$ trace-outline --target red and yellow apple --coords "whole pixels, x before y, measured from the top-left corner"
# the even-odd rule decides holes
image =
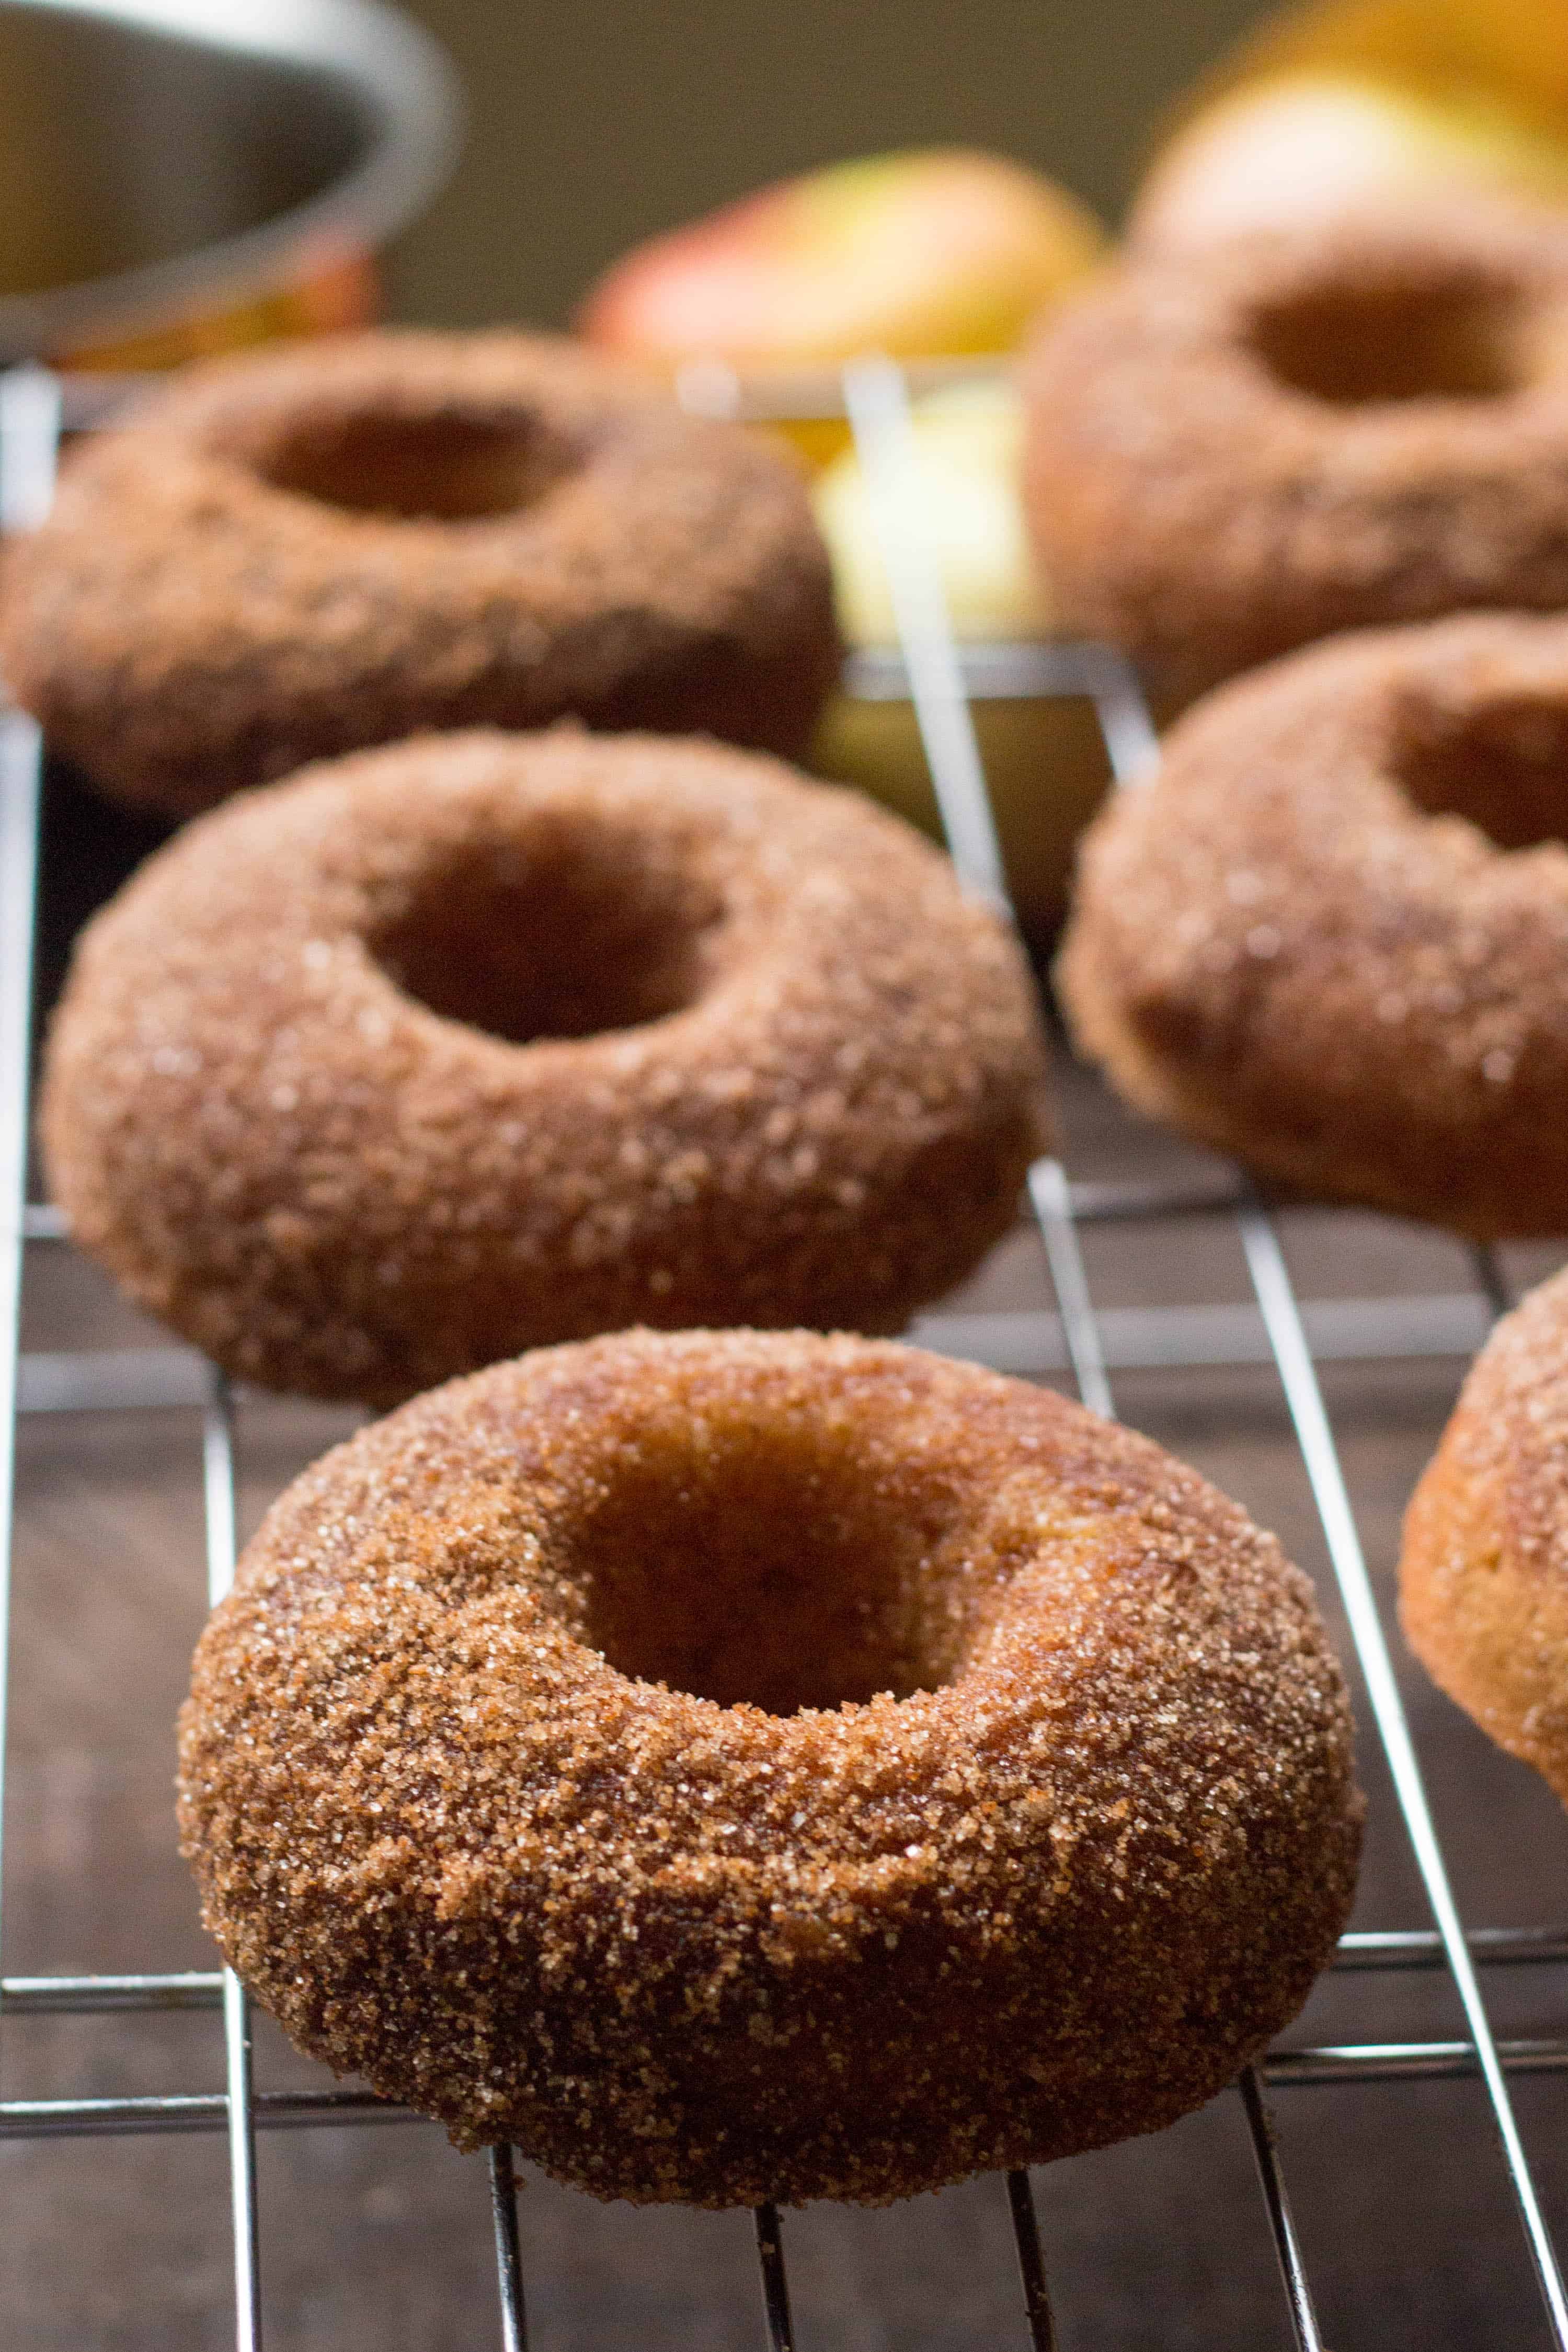
[[[1001,157],[959,150],[930,150],[839,163],[764,189],[699,221],[648,241],[613,265],[586,296],[577,325],[587,340],[673,365],[695,357],[720,357],[741,370],[831,362],[872,350],[895,356],[978,354],[1012,349],[1031,315],[1102,257],[1105,240],[1098,223],[1076,199],[1030,170]]]
[[[694,361],[722,360],[748,385],[873,351],[904,359],[1003,352],[1015,348],[1030,319],[1103,257],[1106,236],[1092,213],[1061,188],[1014,161],[965,150],[925,150],[842,163],[766,188],[696,222],[650,240],[618,261],[589,290],[575,323],[588,341],[673,372]]]
[[[956,635],[962,642],[1041,639],[1052,634],[1055,614],[1030,557],[1017,491],[1023,420],[1019,397],[1009,383],[990,378],[934,394],[915,406],[913,454],[900,492],[937,561]],[[1026,929],[1038,936],[1049,931],[1063,911],[1075,838],[1106,789],[1107,762],[1092,708],[1082,700],[978,699],[972,708],[1013,895]],[[810,763],[821,773],[859,785],[933,835],[940,835],[935,799],[913,709],[907,701],[870,701],[840,695],[824,714]],[[841,624],[852,646],[891,646],[896,636],[871,488],[852,453],[845,453],[821,476],[812,488],[817,515],[832,556]]]

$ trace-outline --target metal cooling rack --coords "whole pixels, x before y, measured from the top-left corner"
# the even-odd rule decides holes
[[[1510,2100],[1510,2072],[1568,2072],[1568,2035],[1500,2042],[1479,1988],[1479,1966],[1568,1962],[1568,1930],[1462,1928],[1375,1600],[1314,1360],[1469,1353],[1509,1297],[1493,1255],[1473,1253],[1474,1290],[1461,1295],[1302,1302],[1295,1296],[1270,1208],[1243,1177],[1166,1184],[1073,1182],[1053,1158],[1030,1171],[1028,1193],[1054,1287],[1058,1310],[936,1318],[922,1335],[1009,1371],[1071,1370],[1086,1403],[1110,1416],[1113,1368],[1270,1362],[1282,1390],[1355,1644],[1360,1672],[1435,1926],[1346,1935],[1334,1965],[1343,1971],[1447,1970],[1462,2006],[1468,2036],[1276,2051],[1238,2084],[1294,2341],[1301,2352],[1322,2352],[1317,2320],[1263,2089],[1479,2074],[1552,2343],[1568,2352],[1568,2299]],[[235,1555],[235,1406],[223,1377],[191,1351],[174,1347],[21,1357],[19,1314],[25,1250],[66,1243],[57,1213],[26,1200],[32,974],[42,742],[28,718],[0,709],[0,1797],[3,1793],[5,1639],[17,1414],[184,1404],[201,1408],[209,1598],[227,1591]],[[1157,756],[1153,727],[1134,675],[1109,649],[1082,645],[957,647],[937,571],[903,492],[915,458],[906,375],[889,362],[866,361],[845,369],[833,413],[848,416],[871,488],[897,618],[901,651],[852,656],[845,684],[862,697],[913,701],[955,863],[967,886],[1011,915],[969,703],[988,694],[1087,696],[1095,705],[1117,786],[1134,790]],[[230,1971],[0,1979],[0,2016],[219,2010],[226,2060],[223,2087],[159,2095],[0,2101],[0,2139],[213,2131],[227,2139],[237,2352],[259,2352],[263,2330],[254,2144],[258,2129],[406,2121],[410,2113],[353,2090],[261,2094],[253,2087],[247,1996]],[[1082,1226],[1157,1217],[1233,1219],[1254,1288],[1252,1305],[1095,1310],[1080,1243]],[[105,405],[95,389],[25,368],[0,378],[0,530],[26,529],[47,511],[61,422],[91,424]],[[487,2158],[502,2347],[525,2352],[527,2338],[512,2150]],[[1023,2293],[1019,2340],[1044,2352],[1058,2346],[1030,2180],[1017,2171],[1006,2182]],[[768,2205],[754,2214],[766,2345],[794,2352],[780,2216]],[[706,369],[683,390],[694,408],[739,414],[740,390],[723,370]]]

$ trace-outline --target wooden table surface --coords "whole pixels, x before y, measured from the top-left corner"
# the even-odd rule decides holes
[[[171,1824],[172,1724],[204,1606],[199,1428],[190,1409],[27,1415],[22,1427],[2,1948],[7,1974],[213,1966]],[[1547,2344],[1479,2086],[1463,2083],[1282,2091],[1275,2103],[1280,2142],[1328,2344],[1343,2352]],[[269,2352],[450,2352],[499,2343],[485,2169],[423,2123],[264,2135],[258,2170]],[[233,2341],[224,2143],[207,2137],[0,2144],[0,2344],[17,2352],[152,2352]],[[1062,2352],[1285,2347],[1291,2342],[1238,2098],[1229,2094],[1170,2132],[1035,2176]],[[993,2179],[878,2213],[818,2207],[785,2218],[801,2352],[951,2352],[1025,2343],[1004,2189]],[[747,2218],[603,2207],[530,2175],[520,2205],[530,2325],[541,2350],[759,2347],[760,2312]],[[1535,1777],[1493,1750],[1428,1685],[1395,1643],[1463,1913],[1471,1924],[1534,1925],[1568,1920],[1568,1822]],[[1258,1366],[1128,1374],[1117,1382],[1121,1411],[1241,1498],[1317,1578],[1343,1643],[1312,1504],[1273,1375]],[[7,2098],[222,2087],[217,2018],[13,2018],[0,2036],[0,2088]],[[1379,1590],[1387,1596],[1403,1503],[1440,1429],[1464,1366],[1451,1359],[1333,1366],[1325,1380]],[[1452,1244],[1373,1218],[1296,1210],[1284,1223],[1301,1290],[1316,1297],[1463,1289],[1469,1270]],[[1092,1232],[1088,1244],[1097,1300],[1106,1305],[1246,1298],[1235,1231],[1218,1220]],[[70,924],[152,837],[55,782],[48,837],[47,971],[56,975]],[[1456,2001],[1439,1977],[1341,1975],[1322,1986],[1291,2039],[1322,2042],[1460,2034]],[[30,1252],[24,1338],[30,1350],[157,1344],[96,1273],[58,1244]],[[354,1416],[284,1400],[246,1399],[239,1417],[245,1523]],[[1427,1926],[1427,1916],[1362,1706],[1364,1769],[1374,1804],[1358,1926]],[[1080,1176],[1170,1168],[1181,1155],[1116,1112],[1092,1081],[1066,1074],[1069,1162]],[[1568,2223],[1568,2079],[1517,2078],[1518,2108],[1551,2214]],[[1490,1970],[1493,2015],[1506,2032],[1562,2033],[1568,2025],[1568,1969]],[[967,1290],[968,1304],[1049,1304],[1037,1242],[1020,1231]],[[256,2066],[263,2088],[325,2081],[262,2021]],[[1511,1262],[1523,1281],[1561,1255],[1532,1251]]]

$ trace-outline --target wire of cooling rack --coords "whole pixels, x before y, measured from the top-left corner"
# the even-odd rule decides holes
[[[228,2146],[235,2272],[236,2352],[258,2352],[262,2333],[251,2034],[247,1995],[235,1972],[225,1966],[220,1975],[225,2069],[225,2118]],[[213,1609],[226,1597],[232,1585],[237,1553],[234,1412],[229,1382],[214,1370],[211,1374],[203,1426],[204,1502],[206,1537],[208,1606]]]
[[[5,1221],[0,1241],[0,1836],[3,1841],[11,1544],[15,1507],[16,1407],[18,1381],[28,1140],[30,1052],[42,747],[37,726],[22,712],[0,706],[0,1215]],[[59,429],[58,394],[50,376],[29,368],[0,376],[0,533],[26,529],[43,518],[51,501]]]
[[[1350,1934],[1341,1941],[1339,1969],[1448,1970],[1460,1992],[1469,2039],[1354,2044],[1273,2053],[1239,2085],[1296,2345],[1322,2350],[1308,2279],[1261,2089],[1482,2076],[1558,2352],[1568,2352],[1562,2284],[1511,2105],[1505,2073],[1568,2072],[1568,2036],[1496,2042],[1476,1971],[1568,1960],[1568,1934],[1548,1929],[1461,1931],[1404,1718],[1385,1706],[1392,1678],[1313,1359],[1469,1353],[1508,1297],[1495,1258],[1477,1253],[1475,1296],[1301,1303],[1270,1218],[1240,1179],[1169,1184],[1071,1182],[1058,1160],[1032,1170],[1028,1191],[1057,1297],[1057,1312],[927,1318],[921,1339],[1019,1371],[1071,1368],[1087,1402],[1112,1411],[1111,1371],[1124,1365],[1255,1361],[1274,1363],[1291,1412],[1437,1927]],[[956,647],[933,556],[911,524],[909,385],[898,369],[873,362],[844,371],[842,406],[858,442],[882,530],[901,648],[852,656],[845,685],[864,698],[914,700],[956,861],[969,885],[1006,909],[1006,883],[968,707],[988,694],[1082,695],[1093,700],[1117,782],[1134,783],[1155,757],[1155,735],[1135,680],[1116,655],[1098,646]],[[202,1409],[209,1583],[214,1598],[233,1571],[235,1520],[234,1409],[225,1389],[198,1356],[173,1347],[68,1357],[17,1358],[23,1244],[57,1246],[66,1238],[57,1213],[23,1199],[40,745],[30,720],[0,711],[0,1549],[9,1561],[16,1413],[186,1403]],[[262,2310],[254,2144],[258,2130],[413,2119],[361,2091],[255,2092],[244,1993],[226,1970],[111,1977],[0,1978],[0,2016],[217,2010],[224,2019],[225,2082],[222,2092],[0,2102],[0,2140],[215,2131],[228,2140],[238,2347],[260,2352]],[[1096,1310],[1087,1279],[1078,1228],[1099,1222],[1235,1215],[1254,1283],[1254,1307]],[[37,520],[47,505],[60,413],[59,388],[37,370],[0,377],[0,517],[12,528]],[[527,2352],[513,2152],[497,2148],[487,2160],[503,2352]],[[1029,2341],[1038,2352],[1058,2346],[1030,2178],[1019,2171],[1007,2179]],[[774,2208],[754,2215],[766,2340],[772,2352],[795,2352],[782,2231]],[[72,387],[68,415],[96,422],[107,403]],[[708,383],[694,404],[724,407],[723,387]]]

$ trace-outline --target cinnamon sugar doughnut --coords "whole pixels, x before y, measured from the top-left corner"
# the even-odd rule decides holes
[[[1437,1682],[1504,1749],[1533,1766],[1568,1804],[1568,1270],[1542,1284],[1499,1324],[1471,1370],[1439,1447],[1416,1490],[1406,1517],[1400,1574],[1402,1621],[1411,1646]]]
[[[789,754],[803,751],[839,665],[830,570],[798,470],[786,456],[736,428],[685,416],[663,393],[565,341],[506,333],[465,335],[382,331],[204,363],[149,398],[126,426],[99,434],[67,462],[52,517],[8,553],[0,615],[0,668],[57,748],[114,795],[180,816],[321,756],[436,726],[537,727],[568,712],[602,728],[702,732]]]
[[[1051,320],[1027,365],[1026,500],[1041,563],[1068,624],[1127,649],[1160,699],[1185,701],[1218,680],[1328,633],[1486,605],[1552,610],[1568,605],[1568,233],[1561,215],[1474,204],[1371,217],[1125,264]]]
[[[915,832],[849,792],[813,784],[758,755],[661,737],[606,739],[570,730],[530,738],[473,732],[359,753],[213,812],[157,854],[84,932],[49,1041],[41,1122],[50,1181],[75,1237],[143,1305],[238,1375],[269,1384],[383,1404],[524,1347],[645,1321],[671,1327],[704,1320],[893,1328],[965,1273],[1014,1219],[1027,1164],[1042,1144],[1042,1053],[1030,976],[1011,938]]]
[[[460,2146],[509,2140],[555,2175],[601,2196],[722,2205],[828,2196],[880,2203],[994,2167],[1035,2163],[1166,2124],[1224,2086],[1297,2010],[1347,1916],[1362,1816],[1343,1685],[1304,1580],[1232,1504],[1152,1444],[1044,1391],[884,1342],[744,1332],[634,1333],[528,1356],[421,1398],[327,1456],[275,1505],[199,1644],[181,1739],[181,1822],[210,1927],[241,1976],[301,2048],[439,2117]]]
[[[1082,853],[1078,902],[1057,970],[1077,1040],[1132,1101],[1292,1189],[1413,1215],[1479,1238],[1568,1232],[1568,621],[1483,614],[1348,637],[1307,650],[1214,692],[1173,729],[1156,781],[1122,793],[1093,824]]]

